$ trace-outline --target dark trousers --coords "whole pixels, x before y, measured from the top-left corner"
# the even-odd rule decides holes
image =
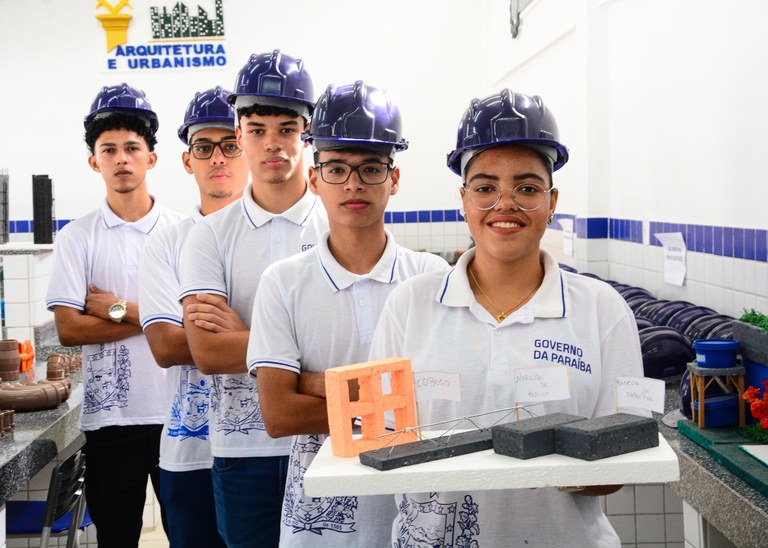
[[[225,548],[225,543],[218,534],[213,489],[210,469],[176,472],[160,469],[161,486],[160,490],[161,500],[167,513],[168,525],[168,535],[171,548]]]
[[[288,463],[288,456],[268,457],[225,458],[214,457],[212,476],[217,519],[219,532],[229,548],[276,548],[279,543],[281,513]]]
[[[90,514],[96,527],[99,548],[134,548],[138,546],[142,527],[142,518],[146,496],[147,478],[151,479],[154,490],[159,500],[159,448],[162,425],[107,426],[98,430],[85,432],[86,470],[85,474],[86,498]],[[165,516],[161,502],[161,512],[165,529]]]

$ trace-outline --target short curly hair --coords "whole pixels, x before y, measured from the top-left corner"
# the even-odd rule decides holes
[[[155,134],[146,123],[144,119],[138,116],[117,112],[102,118],[97,119],[87,126],[85,133],[85,141],[89,151],[93,156],[96,141],[103,132],[113,130],[125,130],[134,132],[144,139],[148,147],[149,151],[153,151],[157,141]]]
[[[239,125],[241,117],[248,117],[252,115],[263,116],[276,116],[285,115],[296,118],[302,116],[299,112],[292,109],[274,106],[257,104],[250,105],[252,106],[237,109],[237,121]]]

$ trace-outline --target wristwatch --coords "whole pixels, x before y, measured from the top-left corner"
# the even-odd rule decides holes
[[[127,302],[125,299],[121,299],[109,307],[108,312],[109,318],[116,323],[120,323],[127,314]]]

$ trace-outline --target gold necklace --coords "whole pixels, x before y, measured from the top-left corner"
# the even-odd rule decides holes
[[[518,309],[522,305],[529,300],[541,285],[537,285],[527,296],[513,307],[505,312],[500,312],[495,318],[499,324],[510,315],[509,314]],[[499,308],[494,304],[488,295],[483,289],[476,278],[472,269],[468,266],[467,270],[468,270],[475,284],[493,309],[498,312]]]

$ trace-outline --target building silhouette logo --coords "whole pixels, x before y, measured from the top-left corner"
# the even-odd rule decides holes
[[[201,0],[197,3],[178,1],[170,5],[152,5],[141,11],[142,0],[97,0],[96,16],[105,32],[107,49],[106,67],[108,71],[224,68],[227,63],[224,19],[223,0]],[[156,4],[159,0],[148,0],[146,4]],[[126,9],[132,10],[134,14],[126,13]]]
[[[215,13],[213,18],[209,18],[207,12],[198,5],[196,16],[190,15],[190,10],[183,2],[177,2],[169,14],[166,7],[162,7],[162,14],[159,7],[151,7],[150,12],[152,28],[152,36],[154,40],[170,40],[204,38],[224,38],[224,25],[222,0],[215,0]]]

